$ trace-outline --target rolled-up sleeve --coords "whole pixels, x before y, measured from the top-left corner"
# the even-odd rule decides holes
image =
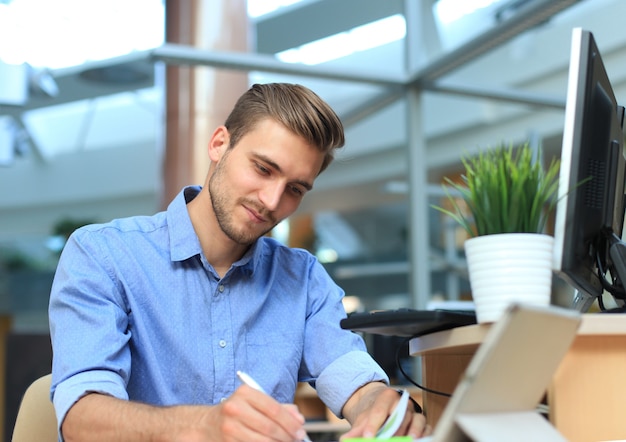
[[[341,320],[347,316],[342,303],[343,291],[332,279],[315,258],[311,258],[312,262],[308,270],[308,291],[318,295],[309,297],[311,302],[306,325],[305,350],[305,364],[313,378],[315,387],[320,398],[333,413],[340,417],[344,405],[356,390],[368,383],[376,381],[389,382],[388,376],[367,351],[366,346],[361,336],[348,330],[341,329],[339,325]]]
[[[120,399],[128,399],[127,393],[122,383],[121,385],[119,376],[107,371],[91,371],[76,375],[56,385],[53,395],[53,402],[58,419],[59,435],[61,424],[70,408],[81,398],[89,393],[96,393],[105,394],[116,397]]]
[[[51,394],[59,424],[63,422],[66,414],[73,404],[89,392],[97,392],[127,399],[126,387],[130,370],[128,318],[119,289],[107,273],[105,260],[95,260],[96,256],[103,256],[96,242],[89,231],[83,231],[74,235],[66,245],[55,276],[50,299],[49,312],[52,344],[55,352],[53,360]]]
[[[316,382],[316,388],[319,396],[333,413],[338,417],[342,417],[341,412],[345,404],[352,395],[357,389],[370,382],[382,381],[388,384],[389,380],[386,374],[367,352],[361,351],[351,351],[335,360],[321,373]]]

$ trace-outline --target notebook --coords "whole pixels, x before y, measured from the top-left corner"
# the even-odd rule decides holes
[[[425,442],[456,442],[472,440],[479,442],[498,441],[517,442],[539,440],[543,442],[566,442],[565,438],[543,417],[536,410],[549,385],[556,370],[575,338],[581,319],[579,312],[554,306],[544,308],[518,305],[512,305],[502,319],[493,324],[468,366],[445,409],[432,436],[416,439]]]

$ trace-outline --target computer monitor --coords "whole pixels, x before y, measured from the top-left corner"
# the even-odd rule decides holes
[[[601,296],[606,290],[622,305],[626,298],[624,288],[626,281],[626,244],[621,240],[624,221],[624,186],[626,163],[623,150],[624,140],[623,126],[624,107],[618,105],[600,53],[591,32],[576,27],[573,31],[561,159],[561,167],[555,225],[554,269],[556,274],[572,286],[576,291],[572,307],[586,312],[597,298],[601,309],[605,309]]]

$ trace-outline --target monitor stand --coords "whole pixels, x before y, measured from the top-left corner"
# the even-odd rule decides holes
[[[616,286],[611,292],[618,306],[618,307],[604,310],[609,313],[622,313],[626,312],[626,306],[625,302],[626,298],[626,293],[623,285],[626,280],[626,243],[616,235],[611,235],[610,240],[609,254],[611,259],[612,265],[611,269],[616,272],[618,281]]]
[[[626,313],[626,306],[617,306],[619,307],[610,308],[602,311],[601,313]]]
[[[576,289],[572,305],[572,308],[582,313],[587,312],[596,299],[597,297],[586,292]]]

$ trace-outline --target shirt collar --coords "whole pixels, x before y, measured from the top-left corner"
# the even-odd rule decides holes
[[[232,265],[235,267],[240,267],[242,271],[243,271],[250,275],[253,273],[257,262],[260,262],[261,256],[262,246],[262,242],[259,238],[259,240],[255,241],[241,259],[237,261]]]
[[[182,261],[194,256],[202,254],[202,248],[191,221],[187,207],[187,203],[191,201],[202,191],[202,187],[198,186],[187,186],[172,200],[167,209],[167,218],[170,240],[170,247],[171,259],[174,261]],[[263,243],[262,238],[254,243],[244,255],[244,256],[233,264],[234,267],[240,267],[244,271],[252,273],[256,265],[262,259]]]
[[[201,186],[189,186],[184,188],[172,201],[167,208],[167,221],[170,239],[170,247],[171,259],[174,261],[181,261],[189,258],[193,256],[201,254],[202,250],[200,243],[192,224],[186,205],[198,195],[201,190]]]

